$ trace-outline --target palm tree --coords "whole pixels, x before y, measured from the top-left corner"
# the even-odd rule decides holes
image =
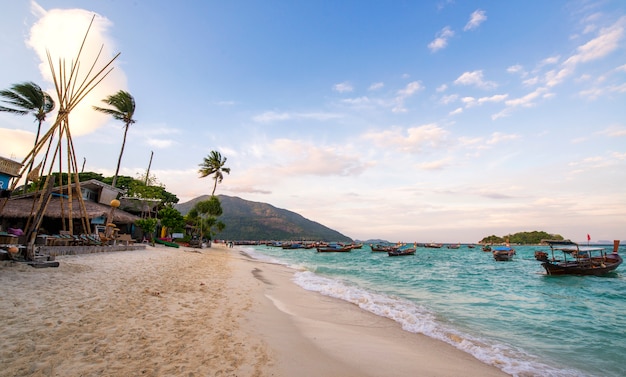
[[[36,84],[32,82],[22,82],[24,83],[14,84],[11,88],[0,91],[0,99],[12,107],[0,106],[0,112],[7,112],[19,115],[25,115],[30,113],[34,114],[38,125],[36,136],[34,144],[35,148],[38,143],[42,124],[46,120],[46,115],[52,111],[55,107],[55,102],[49,94],[45,92]],[[29,167],[28,174],[33,169],[34,157]],[[25,191],[28,182],[26,181],[24,187]]]
[[[123,141],[114,177],[113,176],[112,186],[115,187],[125,146],[128,129],[130,125],[136,122],[133,118],[135,110],[135,101],[131,94],[125,91],[121,90],[115,94],[111,95],[101,101],[113,107],[114,108],[104,108],[93,106],[94,109],[100,112],[113,116],[113,118],[124,122],[124,134]]]
[[[208,157],[204,157],[203,163],[198,165],[202,168],[200,170],[199,168],[200,178],[208,177],[206,176],[214,175],[213,179],[215,180],[214,187],[213,186],[212,196],[214,196],[217,184],[222,182],[223,178],[223,173],[230,174],[230,168],[224,167],[227,160],[225,156],[223,159],[220,153],[216,151],[212,151]]]

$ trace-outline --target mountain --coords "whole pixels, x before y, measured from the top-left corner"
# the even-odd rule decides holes
[[[277,208],[269,204],[249,201],[236,197],[218,195],[222,207],[223,213],[219,218],[227,227],[215,237],[220,239],[233,240],[309,240],[322,241],[353,242],[350,238],[319,223],[309,220],[298,214],[284,209]],[[174,207],[185,216],[198,202],[210,199],[210,195],[203,195],[187,202],[174,205]]]

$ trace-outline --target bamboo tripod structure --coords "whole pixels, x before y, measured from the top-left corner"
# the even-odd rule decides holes
[[[33,205],[25,229],[25,233],[28,244],[27,248],[26,259],[34,260],[34,245],[38,231],[50,200],[55,178],[52,174],[54,169],[62,180],[63,172],[67,173],[67,199],[60,195],[63,226],[72,235],[74,222],[73,215],[74,195],[78,202],[83,229],[90,229],[89,220],[81,191],[78,173],[79,173],[69,122],[69,114],[113,69],[112,64],[121,53],[118,53],[101,67],[97,67],[104,46],[101,46],[100,50],[83,78],[79,78],[80,68],[80,58],[95,17],[94,15],[88,27],[76,56],[68,67],[64,59],[60,57],[56,68],[53,62],[50,51],[46,50],[48,62],[52,75],[58,99],[59,107],[57,118],[50,128],[40,139],[23,161],[23,166],[18,175],[12,182],[11,191],[15,189],[21,177],[26,173],[28,166],[34,165],[37,156],[48,146],[40,164],[29,175],[29,180],[37,181],[47,169],[45,182],[37,200],[33,200]],[[0,205],[0,216],[8,200],[4,197]]]

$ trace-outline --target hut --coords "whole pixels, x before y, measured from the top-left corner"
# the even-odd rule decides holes
[[[19,172],[23,165],[23,164],[0,156],[0,198],[6,198],[10,197],[11,191],[9,190],[10,186],[10,181],[11,179],[19,176]]]
[[[69,196],[67,195],[68,189],[67,185],[53,188],[51,196],[43,216],[43,219],[38,234],[57,234],[61,231],[69,228],[68,219],[73,219],[73,228],[80,231],[76,233],[91,233],[98,234],[105,226],[107,216],[112,216],[112,222],[119,228],[121,233],[132,233],[134,229],[134,222],[140,218],[121,209],[113,209],[110,205],[111,200],[116,198],[122,191],[97,180],[80,182],[81,194],[86,214],[88,218],[90,229],[84,229],[81,220],[83,214],[80,199],[76,197],[72,198],[72,206],[68,205]],[[0,226],[3,228],[24,226],[32,215],[41,194],[37,192],[14,196],[9,199],[0,215]],[[73,213],[67,213],[71,207]]]

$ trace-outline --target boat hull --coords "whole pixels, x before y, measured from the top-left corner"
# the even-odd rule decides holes
[[[617,254],[612,254],[603,259],[596,259],[558,263],[548,261],[541,263],[548,275],[590,275],[599,276],[604,275],[613,271],[623,262],[622,258]]]
[[[414,255],[416,251],[415,249],[407,249],[405,250],[392,250],[388,251],[388,255],[391,256],[401,256]]]
[[[511,253],[495,253],[494,251],[493,256],[495,261],[509,261],[513,260],[513,254]]]
[[[323,248],[325,247],[318,247],[317,250],[317,252],[349,252],[353,249],[350,247],[343,247],[339,248],[331,247]]]

